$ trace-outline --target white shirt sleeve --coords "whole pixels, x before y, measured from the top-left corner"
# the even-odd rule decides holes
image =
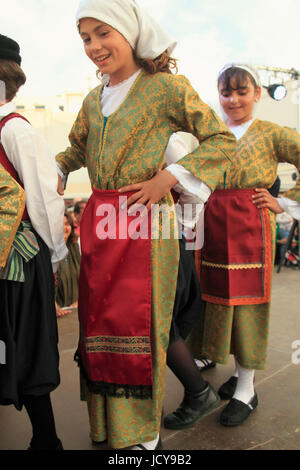
[[[179,160],[192,151],[198,144],[198,142],[193,142],[188,146],[181,136],[178,134],[173,134],[170,139],[165,153],[166,163],[166,169],[172,173],[179,182],[172,188],[180,195],[178,203],[175,207],[178,221],[184,231],[186,228],[193,229],[196,224],[200,220],[200,216],[204,208],[204,204],[210,196],[211,191],[207,185],[199,179],[197,178],[182,166],[175,163]]]
[[[281,208],[292,217],[295,219],[300,220],[300,204],[296,201],[290,199],[286,197],[279,197],[281,198],[276,198]]]
[[[166,163],[166,169],[173,174],[179,182],[173,189],[179,193],[185,192],[187,194],[194,195],[203,203],[207,201],[211,193],[210,188],[203,182],[182,166],[175,163],[179,160],[192,151],[193,150],[188,148],[184,140],[177,134],[173,134],[170,139],[165,153]]]
[[[67,180],[68,178],[68,174],[63,173],[62,169],[58,162],[56,162],[57,168],[57,172],[58,174],[61,178],[61,182],[63,189],[66,189]]]
[[[57,161],[56,163],[57,167],[57,171],[60,177],[63,178],[64,176],[64,174],[61,167]]]
[[[4,149],[8,157],[18,174],[24,186],[26,197],[26,206],[32,224],[34,228],[49,248],[53,265],[66,257],[68,252],[64,241],[63,230],[63,220],[65,207],[63,198],[57,192],[57,168],[53,153],[42,136],[38,134],[32,126],[22,119],[17,118],[8,121],[2,130],[1,139]]]

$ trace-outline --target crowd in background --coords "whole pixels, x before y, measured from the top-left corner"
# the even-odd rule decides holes
[[[73,201],[65,201],[66,209],[64,217],[64,237],[68,250],[68,256],[60,262],[56,275],[55,297],[56,303],[56,313],[58,317],[71,313],[73,308],[77,308],[78,300],[78,286],[80,263],[80,223],[82,215],[86,205],[86,201],[82,200],[77,200]]]

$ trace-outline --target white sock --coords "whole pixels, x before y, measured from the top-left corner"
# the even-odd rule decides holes
[[[157,439],[155,439],[151,441],[141,443],[146,449],[147,450],[154,450],[157,444],[158,444],[159,438],[159,433],[156,438]],[[133,450],[143,450],[136,446],[134,446],[130,449]]]
[[[234,377],[238,378],[238,363],[235,357],[234,356],[235,364],[235,370],[233,374],[231,375]]]
[[[235,370],[233,374],[233,376],[238,378],[239,374],[238,375],[238,370],[237,363],[235,369]]]
[[[243,402],[243,403],[248,404],[255,394],[254,389],[254,375],[255,371],[253,370],[243,368],[236,360],[237,371],[238,373],[238,380],[236,389],[233,398]]]

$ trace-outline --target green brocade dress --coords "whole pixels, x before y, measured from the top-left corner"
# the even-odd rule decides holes
[[[202,354],[214,361],[223,364],[228,361],[229,353],[233,354],[242,367],[250,369],[264,369],[266,364],[270,313],[270,303],[258,305],[225,306],[206,302],[205,317],[198,320],[188,340],[195,358]],[[225,189],[270,188],[277,177],[278,162],[287,162],[296,166],[300,171],[300,135],[295,130],[279,126],[271,122],[255,120],[244,135],[238,142],[236,152],[226,173]],[[298,180],[295,187],[283,195],[300,203],[300,181]],[[275,256],[276,231],[275,214],[269,210],[272,232],[273,261]],[[209,239],[210,243],[214,243],[214,238],[219,235],[215,233]],[[224,189],[224,183],[218,185],[216,189]]]
[[[0,163],[0,268],[4,268],[6,264],[10,251],[13,242],[18,228],[21,221],[25,206],[25,192],[9,173],[8,173]]]
[[[102,86],[98,87],[89,93],[85,100],[69,136],[71,147],[57,156],[57,160],[65,173],[76,170],[83,166],[87,167],[92,186],[99,189],[118,189],[127,185],[150,180],[165,165],[165,152],[169,139],[174,132],[181,131],[189,132],[198,138],[200,145],[196,150],[183,158],[180,163],[193,174],[201,179],[213,190],[221,179],[229,163],[236,144],[234,137],[209,107],[202,102],[185,77],[162,73],[150,75],[142,70],[120,107],[109,118],[104,118],[100,105]],[[95,442],[107,439],[112,448],[122,448],[155,439],[160,428],[162,407],[164,397],[166,373],[166,352],[168,345],[177,278],[179,254],[178,241],[175,237],[176,217],[171,211],[171,237],[166,240],[161,237],[151,241],[152,285],[151,338],[153,373],[152,399],[143,399],[103,396],[90,393],[87,389],[87,398],[91,429],[91,437]],[[160,202],[172,208],[174,202],[169,192]]]

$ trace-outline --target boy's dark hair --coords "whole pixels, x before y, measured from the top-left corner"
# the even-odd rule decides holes
[[[26,81],[26,77],[23,71],[19,65],[15,61],[3,59],[0,59],[0,81],[3,81],[5,83],[6,95],[6,100],[11,101],[16,95],[19,89]]]
[[[255,89],[259,87],[258,86],[253,78],[250,73],[243,69],[236,67],[230,67],[222,73],[218,79],[218,88],[222,83],[222,87],[226,90],[231,91],[232,90],[231,81],[234,78],[236,85],[235,89],[243,88],[247,86],[248,78],[253,85]]]

